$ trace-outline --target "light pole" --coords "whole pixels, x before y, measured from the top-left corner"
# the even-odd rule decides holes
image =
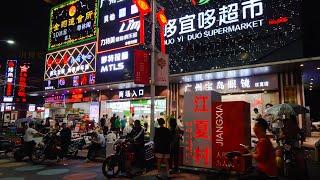
[[[155,116],[154,118],[155,112],[155,108],[154,110],[155,102],[155,50],[156,52],[155,43],[155,38],[156,24],[155,18],[156,16],[157,4],[156,0],[151,0],[152,2],[152,26],[151,45],[151,81],[150,85],[151,93],[151,115],[150,130],[151,138],[153,141],[154,133],[154,126]]]

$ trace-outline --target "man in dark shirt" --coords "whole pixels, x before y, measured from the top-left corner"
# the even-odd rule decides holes
[[[113,115],[110,120],[111,127],[111,131],[115,131],[115,124],[116,118],[116,114],[113,114]]]
[[[66,123],[63,123],[62,126],[62,130],[60,131],[61,143],[61,148],[60,159],[63,163],[63,159],[67,154],[68,152],[68,148],[71,142],[71,131],[69,127],[67,127]]]
[[[142,168],[143,167],[144,159],[145,159],[144,154],[144,129],[142,128],[139,120],[135,120],[134,122],[134,126],[132,131],[131,132],[129,136],[133,139],[133,148],[136,159],[136,165],[138,168]]]

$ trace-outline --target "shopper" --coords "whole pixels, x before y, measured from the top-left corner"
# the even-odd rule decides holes
[[[257,120],[262,118],[262,116],[259,112],[258,108],[254,108],[254,111],[253,109],[255,116],[253,119],[253,120]]]
[[[135,114],[133,112],[132,115],[129,119],[129,122],[130,124],[134,124],[135,118]]]
[[[102,127],[103,128],[106,124],[106,117],[104,114],[103,116],[100,120],[100,127]]]
[[[274,149],[270,140],[267,136],[266,133],[267,127],[268,129],[268,124],[264,119],[260,118],[261,119],[256,119],[256,122],[254,128],[254,132],[258,139],[258,143],[257,143],[255,152],[248,153],[250,154],[248,155],[255,159],[257,164],[254,173],[248,175],[241,178],[239,179],[260,179],[264,180],[272,178],[277,176],[277,171],[275,159],[275,149]]]
[[[133,129],[133,123],[130,123],[129,121],[129,125],[124,128],[123,131],[123,136],[126,136],[130,134]]]
[[[64,123],[62,125],[62,130],[60,131],[61,145],[61,152],[59,158],[61,159],[59,159],[63,164],[63,158],[67,155],[69,146],[71,142],[71,134],[72,136],[71,129],[66,125],[68,124]]]
[[[125,127],[126,127],[127,120],[125,115],[124,115],[120,122],[121,124],[121,132],[123,132]]]
[[[110,122],[111,128],[110,126],[111,131],[115,131],[116,129],[115,128],[116,114],[113,114],[113,115],[110,120]]]
[[[164,127],[165,122],[163,118],[160,118],[157,120],[160,127],[159,128],[155,128],[154,142],[155,144],[155,155],[157,159],[157,167],[160,178],[165,177],[163,178],[167,177],[168,173],[169,166],[170,150],[170,131],[168,128]],[[161,164],[165,164],[166,168],[165,174],[162,175],[160,172],[161,172]]]
[[[120,129],[121,125],[119,116],[117,116],[115,120],[115,129],[118,135],[120,134]]]
[[[170,147],[170,166],[172,170],[171,172],[174,173],[178,172],[179,160],[180,143],[183,133],[183,132],[177,125],[177,120],[174,118],[170,118],[169,122],[170,128],[170,140],[171,138]]]

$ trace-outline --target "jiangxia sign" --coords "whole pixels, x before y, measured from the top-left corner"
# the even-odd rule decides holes
[[[99,26],[98,49],[98,53],[104,52],[127,47],[134,46],[139,44],[140,36],[140,21],[139,12],[137,6],[133,4],[132,0],[101,0],[99,7],[100,8],[99,15]]]
[[[72,0],[61,4],[55,7],[51,10],[50,17],[49,40],[48,50],[49,50],[64,46],[68,46],[75,42],[82,41],[95,38],[96,32],[96,16],[97,12],[96,8],[97,0]]]
[[[7,63],[7,65],[5,77],[5,87],[4,91],[3,102],[13,102],[14,94],[15,85],[16,77],[16,73],[17,61],[15,60],[8,60]]]
[[[79,75],[86,73],[90,73],[95,72],[96,61],[95,54],[95,42],[87,44],[58,51],[50,53],[46,55],[46,59],[44,79],[46,80],[51,79],[55,79],[59,78],[64,77]]]
[[[223,34],[227,34],[239,31],[253,29],[262,26],[264,21],[263,17],[264,13],[264,9],[262,0],[249,0],[239,3],[234,3],[228,4],[218,8],[205,10],[196,14],[187,14],[177,19],[170,19],[167,24],[165,30],[166,44],[181,43],[185,41],[190,41],[204,38],[208,38],[219,35]]]

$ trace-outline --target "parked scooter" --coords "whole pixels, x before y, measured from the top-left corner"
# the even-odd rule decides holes
[[[133,164],[135,160],[135,156],[132,150],[132,144],[130,140],[124,138],[120,138],[114,143],[113,147],[115,151],[115,154],[113,154],[107,157],[103,163],[102,167],[102,171],[105,177],[109,178],[120,177],[127,177],[132,178],[132,177],[140,175],[149,170],[153,168],[155,158],[154,157],[154,143],[151,141],[146,143],[144,147],[145,151],[145,161],[144,165],[145,165],[144,169],[141,171],[135,172],[131,171],[134,169]]]

